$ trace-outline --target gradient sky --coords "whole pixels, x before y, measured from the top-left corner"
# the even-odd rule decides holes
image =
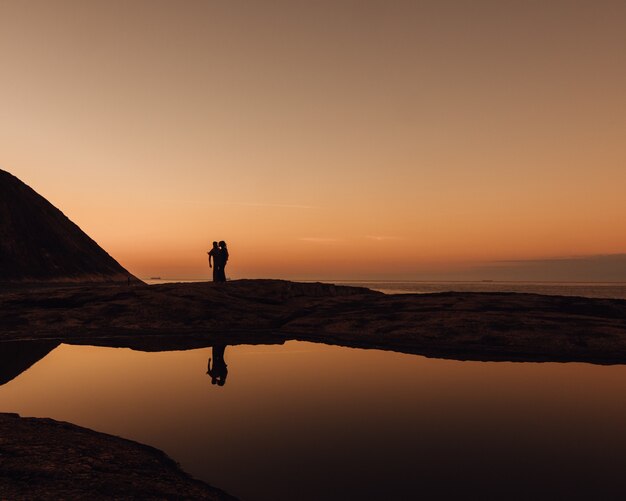
[[[349,278],[417,278],[443,276],[491,263],[626,253],[626,1],[293,1],[68,1],[0,0],[0,167],[13,173],[53,203],[137,276],[209,277],[205,256],[212,240],[226,239],[231,249],[230,277]]]

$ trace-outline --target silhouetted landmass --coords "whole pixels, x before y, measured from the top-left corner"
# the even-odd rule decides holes
[[[0,282],[122,282],[138,280],[125,269],[58,209],[24,183],[6,171],[0,170]]]
[[[0,293],[0,340],[47,339],[72,343],[157,349],[161,346],[184,348],[225,344],[276,342],[295,339],[347,346],[385,349],[434,357],[479,360],[556,361],[584,361],[598,363],[626,363],[626,301],[621,300],[511,293],[455,293],[388,295],[361,288],[317,283],[298,283],[275,280],[238,280],[224,284],[204,283],[94,287],[82,286],[30,291],[17,290]]]
[[[161,451],[151,447],[110,435],[100,433],[71,424],[48,419],[22,418],[15,414],[0,414],[0,499],[196,499],[216,501],[235,500],[231,496],[189,476],[180,469],[177,464]]]

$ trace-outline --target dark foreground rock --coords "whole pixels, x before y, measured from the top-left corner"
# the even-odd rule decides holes
[[[279,342],[291,339],[307,340],[347,346],[385,349],[436,357],[479,360],[560,361],[584,361],[598,363],[626,363],[626,301],[511,293],[458,293],[386,295],[361,288],[270,280],[241,280],[225,283],[186,283],[151,286],[86,286],[39,290],[6,290],[0,293],[0,341],[32,340],[132,347],[140,349],[177,349],[224,344]]]
[[[49,419],[20,418],[17,414],[0,414],[0,499],[197,499],[217,501],[235,500],[231,496],[192,478],[179,469],[174,461],[157,449],[117,437],[96,432],[70,424]]]

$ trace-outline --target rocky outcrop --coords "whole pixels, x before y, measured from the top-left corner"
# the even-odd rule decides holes
[[[236,500],[222,491],[192,478],[181,470],[175,462],[162,452],[154,448],[114,436],[97,432],[71,424],[48,419],[22,418],[15,414],[0,413],[0,499],[185,499],[219,501]]]
[[[0,340],[60,340],[64,342],[157,349],[161,346],[197,347],[218,342],[225,344],[275,342],[295,339],[358,347],[386,349],[435,357],[480,360],[577,361],[603,363],[626,363],[626,300],[599,299],[508,293],[458,293],[386,295],[361,288],[270,280],[241,280],[224,283],[187,283],[146,286],[71,287],[55,289],[5,292],[0,294]]]
[[[24,183],[6,171],[0,170],[0,283],[31,282],[118,282],[139,281],[125,269],[58,209]]]

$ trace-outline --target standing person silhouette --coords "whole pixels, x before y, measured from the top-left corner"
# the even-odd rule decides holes
[[[219,250],[218,254],[219,258],[219,281],[224,282],[226,281],[225,269],[229,256],[227,246],[225,241],[219,241]]]
[[[209,267],[213,269],[213,281],[215,282],[220,281],[221,274],[219,269],[220,255],[221,250],[219,249],[217,240],[212,243],[212,247],[211,251],[207,252],[208,256],[209,263]]]

